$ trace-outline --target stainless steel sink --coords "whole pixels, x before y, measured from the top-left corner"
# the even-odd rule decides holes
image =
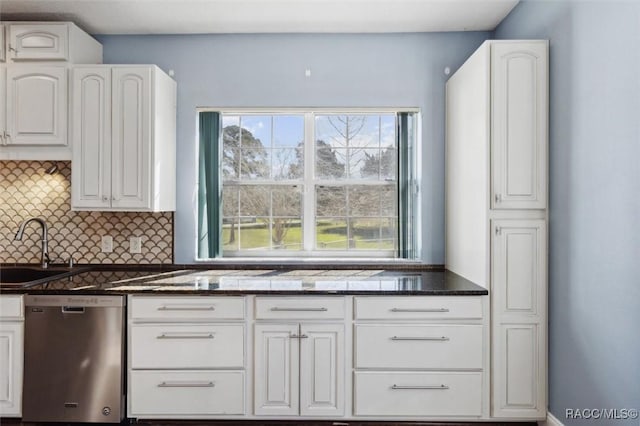
[[[73,271],[69,268],[52,268],[44,269],[36,267],[0,267],[0,287],[24,287],[39,284],[54,279],[63,278],[74,274],[79,271]]]

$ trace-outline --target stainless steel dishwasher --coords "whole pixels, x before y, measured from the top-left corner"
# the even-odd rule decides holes
[[[23,422],[48,422],[119,423],[124,417],[124,314],[125,298],[120,296],[52,295],[28,295],[25,299],[25,349],[23,403]]]

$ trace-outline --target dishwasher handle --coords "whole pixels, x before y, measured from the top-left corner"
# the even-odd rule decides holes
[[[85,307],[81,306],[63,306],[61,307],[62,313],[77,314],[84,314],[85,312]]]

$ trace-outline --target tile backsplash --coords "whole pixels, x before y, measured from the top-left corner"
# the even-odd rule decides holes
[[[40,227],[36,224],[29,224],[21,241],[15,241],[14,236],[21,222],[30,217],[42,217],[49,227],[49,254],[53,263],[64,263],[72,255],[76,263],[124,264],[129,263],[152,264],[167,264],[173,262],[173,213],[101,212],[71,211],[70,202],[71,197],[70,188],[71,162],[57,161],[59,171],[52,175],[46,174],[45,169],[53,164],[52,162],[30,161],[0,161],[0,263],[38,263],[40,259]],[[129,254],[129,237],[141,237],[142,245],[141,254]],[[113,237],[113,252],[101,253],[101,238],[106,235]]]

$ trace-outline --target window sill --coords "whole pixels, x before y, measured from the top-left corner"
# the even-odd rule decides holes
[[[341,258],[280,258],[254,257],[235,257],[231,258],[207,259],[196,259],[194,263],[198,265],[209,265],[217,267],[228,265],[235,267],[246,265],[253,269],[260,267],[280,269],[284,268],[291,269],[299,268],[304,269],[308,269],[318,267],[326,268],[347,269],[359,268],[368,269],[408,269],[431,270],[441,270],[445,266],[439,265],[428,264],[418,260],[396,259],[366,258],[353,258],[349,259]]]

